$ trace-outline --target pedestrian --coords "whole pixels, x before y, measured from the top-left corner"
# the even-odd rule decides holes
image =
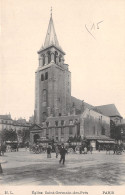
[[[90,152],[92,155],[93,148],[91,144],[90,147]]]
[[[79,151],[81,155],[82,153],[82,146],[80,146]]]
[[[84,150],[84,154],[87,154],[87,147],[85,145]]]
[[[4,157],[4,153],[6,152],[6,145],[3,143],[1,146],[1,152]]]
[[[65,162],[65,156],[67,151],[64,147],[64,144],[62,144],[60,150],[60,157],[61,155],[59,162],[60,164],[62,162],[64,166]]]
[[[100,145],[99,144],[98,149],[99,153],[101,149]]]
[[[113,147],[113,151],[114,153],[112,154],[116,154],[117,146],[118,145],[114,145]]]
[[[51,147],[52,146],[48,145],[47,150],[47,158],[51,158]]]
[[[110,153],[110,145],[107,145],[106,150],[106,155],[108,151],[109,155]]]
[[[55,148],[56,156],[56,158],[58,158],[59,152],[58,144]]]

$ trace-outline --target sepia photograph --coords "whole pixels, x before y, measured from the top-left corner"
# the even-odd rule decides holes
[[[0,195],[23,194],[31,195],[46,194],[93,194],[97,195],[106,194],[124,194],[122,189],[125,187],[125,10],[125,0],[113,0],[109,1],[103,0],[62,0],[15,0],[0,0],[0,91],[0,186],[1,190]]]

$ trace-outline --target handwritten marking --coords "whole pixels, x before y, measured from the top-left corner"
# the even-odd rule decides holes
[[[86,24],[85,23],[85,27],[86,29],[93,38],[96,39],[94,35],[92,33],[91,34],[92,30],[101,29],[99,27],[100,23],[104,22],[102,21],[99,22],[95,24],[94,22],[92,25],[90,29],[90,31],[88,28]]]
[[[88,29],[86,25],[85,26],[85,27],[92,37],[95,39],[95,38],[92,34]]]

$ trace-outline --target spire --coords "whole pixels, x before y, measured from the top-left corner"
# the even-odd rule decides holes
[[[54,45],[58,47],[59,48],[60,48],[58,40],[56,34],[53,21],[52,16],[52,8],[51,6],[51,11],[49,24],[46,36],[44,44],[44,48],[48,47],[52,45]]]
[[[50,12],[51,10],[51,18],[52,16],[52,6]]]

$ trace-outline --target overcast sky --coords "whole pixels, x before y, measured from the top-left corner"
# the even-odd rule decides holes
[[[34,113],[35,91],[35,71],[38,66],[38,56],[37,52],[44,42],[50,17],[50,8],[53,7],[53,19],[56,32],[59,43],[62,48],[66,53],[65,59],[65,63],[69,64],[69,69],[71,72],[72,80],[72,95],[94,106],[109,104],[114,103],[122,116],[125,117],[125,10],[125,1],[123,0],[116,1],[96,0],[67,0],[50,0],[0,0],[1,6],[1,29],[0,60],[0,114],[11,113],[12,118],[24,117],[27,119]]]

